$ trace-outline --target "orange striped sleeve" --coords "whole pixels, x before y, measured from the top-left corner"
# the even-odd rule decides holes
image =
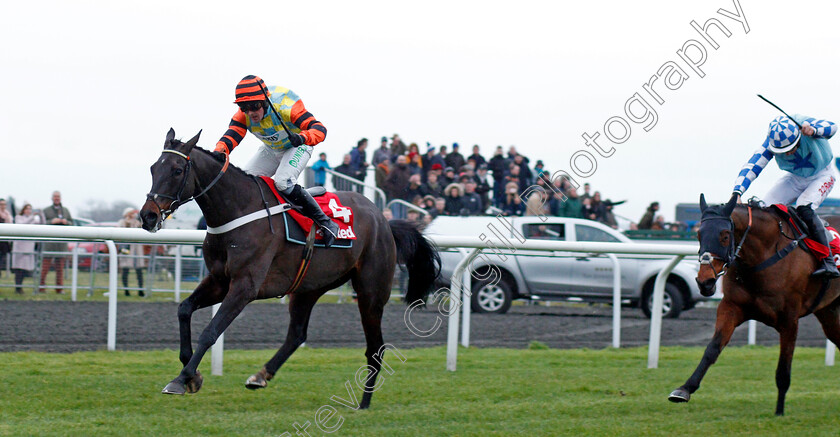
[[[319,144],[326,138],[327,131],[323,124],[314,118],[312,114],[306,110],[302,100],[298,100],[291,108],[291,121],[301,130],[300,134],[304,136],[307,145],[312,146]]]
[[[240,110],[237,111],[232,118],[228,129],[217,143],[214,150],[229,153],[241,142],[245,135],[247,130],[246,119],[246,115]]]

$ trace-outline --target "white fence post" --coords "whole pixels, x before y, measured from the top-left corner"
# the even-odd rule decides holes
[[[180,302],[181,285],[182,267],[182,257],[180,247],[176,247],[175,253],[175,271],[174,298],[175,302]]]
[[[107,344],[107,348],[110,352],[115,350],[116,340],[117,300],[118,293],[117,288],[118,265],[117,263],[117,250],[114,241],[110,240],[105,241],[109,251],[109,300],[108,321]],[[94,268],[92,263],[91,268]]]
[[[621,315],[621,269],[619,261],[615,254],[610,253],[606,255],[611,259],[613,266],[613,324],[612,345],[615,349],[620,347]]]
[[[684,255],[677,255],[671,261],[657,276],[655,281],[653,293],[653,303],[651,311],[651,322],[648,361],[648,368],[658,368],[658,363],[661,335],[661,330],[663,295],[668,276],[673,269],[684,257]]]
[[[466,266],[462,275],[460,296],[461,295],[462,316],[461,337],[461,345],[465,347],[469,347],[470,337],[471,307],[472,286],[471,283],[471,273],[469,269],[469,265]],[[466,249],[458,248],[459,252],[466,258],[470,255]]]
[[[219,335],[219,336],[215,344],[211,348],[211,374],[217,376],[221,376],[223,372],[224,338],[224,333]],[[216,304],[212,306],[212,315],[214,318],[221,304]]]
[[[448,324],[447,357],[447,370],[451,371],[455,371],[457,367],[458,327],[460,320],[459,314],[460,305],[464,305],[463,280],[451,283],[453,288],[450,290]],[[473,248],[468,255],[459,262],[453,273],[453,278],[462,278],[471,262],[477,257],[481,250],[480,248]]]
[[[71,299],[74,303],[77,299],[78,275],[78,254],[79,248],[77,244],[72,251],[72,256],[71,269],[72,267],[71,276]]]
[[[748,344],[751,345],[755,345],[756,343],[756,332],[757,322],[754,320],[749,320],[748,323]]]

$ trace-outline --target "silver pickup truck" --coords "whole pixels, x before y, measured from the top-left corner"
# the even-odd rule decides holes
[[[473,311],[489,313],[506,313],[514,299],[549,300],[561,300],[611,303],[613,298],[613,262],[606,256],[562,251],[548,252],[505,249],[503,237],[515,242],[519,238],[565,241],[620,242],[628,244],[637,244],[620,232],[594,221],[559,217],[546,217],[546,222],[535,216],[517,217],[454,217],[438,216],[426,230],[427,235],[483,236],[488,241],[493,241],[499,250],[485,249],[483,253],[470,267],[473,272],[471,304]],[[667,265],[671,257],[655,255],[617,255],[621,269],[621,290],[623,303],[639,307],[649,318],[652,305],[652,291],[656,275]],[[663,317],[677,318],[682,311],[693,308],[697,302],[708,299],[701,296],[694,279],[700,264],[694,259],[687,259],[679,263],[668,278],[664,294]],[[463,256],[455,250],[441,252],[442,264],[441,285],[448,286],[454,269]],[[494,267],[502,277],[488,274]]]

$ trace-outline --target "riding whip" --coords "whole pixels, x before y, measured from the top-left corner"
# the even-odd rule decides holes
[[[772,106],[777,109],[790,119],[801,131],[802,127],[796,120],[795,120],[783,110],[778,106],[761,95],[757,93],[757,96]]]

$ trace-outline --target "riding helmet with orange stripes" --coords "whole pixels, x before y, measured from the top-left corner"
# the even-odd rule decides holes
[[[253,75],[246,76],[237,84],[235,93],[236,97],[234,103],[238,103],[250,101],[262,101],[266,100],[266,94],[270,95],[266,86],[260,77]]]

